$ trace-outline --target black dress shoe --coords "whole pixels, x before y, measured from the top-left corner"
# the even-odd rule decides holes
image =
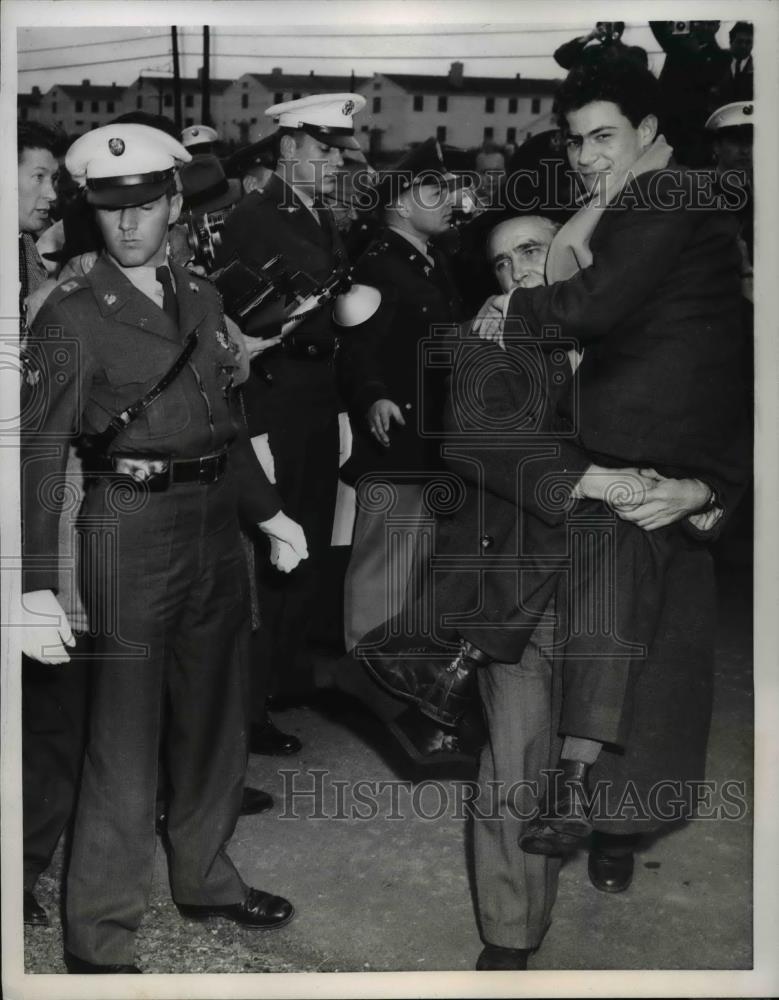
[[[566,856],[578,848],[592,831],[592,825],[587,811],[588,797],[586,782],[589,765],[580,761],[562,760],[560,767],[561,771],[547,799],[546,806],[539,816],[530,821],[519,839],[520,848],[527,853],[551,856]]]
[[[142,970],[132,964],[96,964],[80,958],[66,951],[64,955],[64,959],[68,972],[72,974],[142,974]]]
[[[225,905],[193,905],[177,904],[180,914],[188,919],[197,920],[205,920],[211,917],[220,917],[247,927],[263,930],[280,928],[288,923],[294,915],[294,908],[288,900],[256,889],[250,889],[247,897],[243,902]]]
[[[264,812],[269,810],[274,806],[274,801],[272,797],[268,792],[248,786],[244,786],[242,800],[240,815],[252,815]]]
[[[47,913],[37,900],[34,894],[31,890],[24,890],[23,897],[23,921],[26,926],[35,926],[50,927],[50,922]]]
[[[526,970],[529,956],[533,949],[516,949],[487,944],[480,954],[475,967],[476,971],[493,971]]]
[[[632,851],[617,855],[606,854],[596,849],[592,849],[589,854],[588,865],[588,872],[590,880],[593,886],[600,891],[610,893],[618,893],[626,890],[631,885],[634,869],[634,856]]]
[[[296,736],[281,732],[268,716],[262,724],[252,726],[250,732],[250,752],[255,754],[268,755],[288,756],[296,754],[303,748],[301,742]]]
[[[425,690],[419,704],[420,711],[443,725],[455,726],[473,702],[476,691],[476,672],[479,666],[485,666],[492,662],[489,656],[469,642],[461,639],[460,649],[443,670],[440,670],[429,688]]]
[[[444,729],[431,719],[423,714],[415,707],[409,707],[394,719],[387,723],[387,728],[411,759],[418,764],[462,763],[473,764],[475,760],[475,753],[467,751],[461,746],[455,731],[451,729]]]

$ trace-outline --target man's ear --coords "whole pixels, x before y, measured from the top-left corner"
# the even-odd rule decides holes
[[[645,149],[653,142],[657,135],[658,131],[658,121],[657,116],[653,114],[649,114],[638,124],[638,131],[642,145]]]
[[[279,159],[289,160],[295,157],[297,146],[294,137],[291,135],[283,135],[279,141]]]
[[[170,203],[168,226],[173,225],[178,220],[182,210],[183,204],[183,196],[178,192],[171,196]]]

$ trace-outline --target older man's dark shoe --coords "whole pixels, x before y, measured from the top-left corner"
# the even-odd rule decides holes
[[[475,967],[476,971],[499,971],[526,970],[529,956],[533,949],[514,949],[488,944],[487,943],[480,954]]]
[[[254,754],[276,756],[289,756],[299,753],[302,747],[301,741],[294,735],[285,733],[279,730],[267,715],[262,724],[252,726],[250,732],[250,752]]]
[[[519,839],[520,847],[527,853],[551,856],[565,856],[576,850],[592,831],[592,824],[588,814],[588,794],[586,781],[589,765],[579,761],[563,760],[561,764],[561,773],[557,775],[547,798],[547,805],[539,816],[530,821]]]
[[[206,920],[213,917],[223,918],[243,926],[261,930],[268,930],[284,927],[292,918],[295,911],[291,903],[282,897],[256,889],[250,889],[246,899],[240,903],[224,905],[190,905],[178,904],[178,909],[181,915],[191,920]]]
[[[610,893],[616,893],[624,891],[629,887],[632,881],[634,869],[634,856],[632,851],[617,855],[607,854],[593,848],[589,853],[588,866],[588,872],[590,880],[593,886],[600,891]]]
[[[23,897],[23,921],[26,926],[39,926],[46,927],[50,926],[50,922],[47,913],[37,900],[34,894],[31,890],[24,890]]]
[[[63,958],[69,974],[142,974],[142,970],[133,964],[96,964],[80,958],[66,951]]]

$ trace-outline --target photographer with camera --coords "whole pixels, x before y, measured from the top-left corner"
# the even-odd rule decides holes
[[[339,401],[336,389],[334,362],[339,334],[328,308],[317,308],[257,361],[242,390],[249,429],[256,450],[276,484],[287,511],[304,526],[311,558],[283,582],[260,569],[257,580],[265,663],[269,664],[276,694],[301,695],[314,688],[313,665],[306,645],[319,592],[321,568],[330,546],[338,476],[339,452]],[[280,255],[288,273],[301,272],[319,287],[348,266],[346,250],[324,199],[335,190],[338,173],[343,165],[342,149],[359,149],[352,120],[366,100],[357,94],[315,95],[273,106],[264,112],[280,126],[275,134],[276,169],[262,188],[249,193],[226,220],[216,258],[217,268],[235,261],[261,276]],[[287,754],[299,749],[299,741],[280,732],[256,710],[250,746],[254,752]],[[289,318],[279,309],[274,321],[257,331],[266,337],[278,337]],[[228,304],[228,313],[252,333],[253,323]]]
[[[664,134],[674,150],[675,159],[686,167],[707,167],[709,160],[708,142],[704,126],[709,114],[719,103],[715,90],[730,67],[730,53],[719,46],[716,37],[720,21],[650,21],[649,26],[666,55],[659,78],[663,111],[663,124]]]
[[[605,58],[631,58],[646,68],[648,64],[646,51],[639,46],[627,46],[621,40],[625,25],[623,21],[611,22],[598,21],[589,34],[575,38],[561,45],[554,53],[554,60],[564,69],[569,70],[579,65]]]

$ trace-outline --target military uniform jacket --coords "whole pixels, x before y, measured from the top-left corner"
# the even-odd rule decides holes
[[[443,253],[432,251],[434,265],[407,240],[391,229],[382,229],[355,267],[355,281],[378,288],[382,296],[381,306],[370,320],[353,330],[342,352],[342,382],[352,417],[354,440],[352,457],[342,470],[342,478],[352,482],[368,471],[384,474],[419,474],[440,468],[440,437],[449,366],[436,347],[450,337],[454,327],[462,318],[462,304]],[[404,415],[406,427],[391,423],[389,449],[379,445],[367,429],[366,416],[371,405],[383,397],[396,403]]]
[[[139,291],[104,253],[89,273],[56,286],[35,317],[28,343],[29,367],[23,392],[22,475],[25,569],[24,591],[57,588],[57,571],[54,565],[60,507],[56,500],[57,482],[63,478],[70,438],[102,432],[113,418],[146,394],[173,365],[189,332],[198,331],[197,345],[183,371],[144,412],[113,440],[108,451],[187,458],[210,455],[230,445],[230,462],[242,515],[252,523],[269,519],[281,505],[253,453],[234,401],[233,376],[239,366],[227,336],[218,294],[209,282],[172,264],[179,310],[179,326],[143,292]]]
[[[346,254],[341,238],[329,213],[323,214],[324,224],[320,224],[291,188],[274,174],[263,189],[248,194],[229,216],[221,233],[221,246],[217,254],[216,265],[221,268],[236,256],[243,263],[258,270],[275,256],[282,254],[291,270],[302,270],[317,282],[324,281],[337,267],[346,265]],[[289,347],[294,348],[295,356],[283,346],[271,349],[254,362],[251,376],[242,388],[251,436],[266,431],[269,411],[287,412],[291,406],[298,411],[315,408],[319,402],[325,407],[336,408],[335,381],[327,362],[307,360],[298,356],[309,348],[329,353],[338,333],[331,320],[331,308],[326,305],[297,327],[288,338]],[[262,377],[263,370],[272,378],[270,383]],[[279,329],[269,331],[269,335],[279,333]]]

